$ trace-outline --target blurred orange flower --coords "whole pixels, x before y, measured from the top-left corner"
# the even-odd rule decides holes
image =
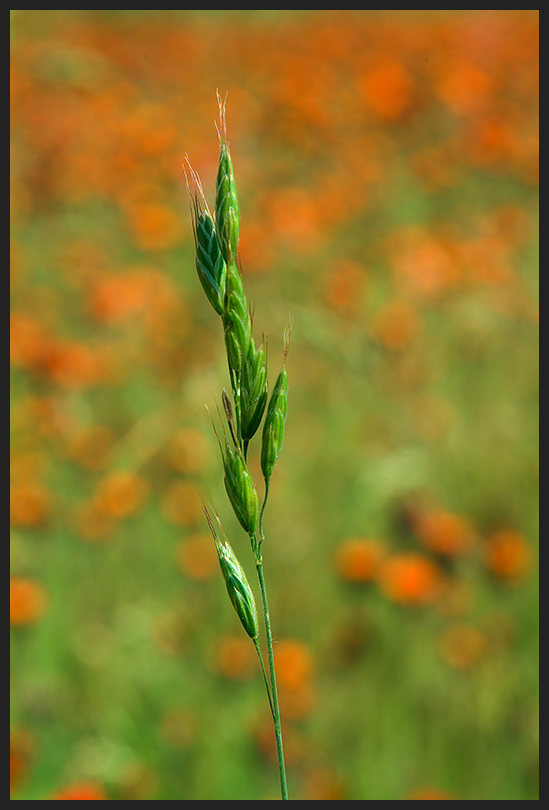
[[[10,360],[14,365],[26,368],[38,367],[41,363],[49,348],[49,336],[44,326],[38,322],[35,318],[24,313],[13,312],[10,317]]]
[[[158,282],[153,273],[145,271],[134,271],[124,273],[105,276],[97,280],[91,292],[89,303],[90,314],[98,320],[107,323],[116,323],[144,310],[149,303],[155,287]]]
[[[135,473],[119,471],[110,473],[102,479],[94,495],[94,504],[99,512],[118,520],[126,518],[135,513],[142,505],[148,490],[148,485],[142,477]]]
[[[223,636],[216,641],[215,664],[217,670],[225,677],[234,680],[246,680],[253,677],[259,667],[256,652],[248,637],[243,635],[229,635]]]
[[[43,525],[49,518],[52,506],[51,494],[42,485],[32,482],[15,484],[10,491],[10,521],[13,526],[22,527],[33,527]]]
[[[80,390],[99,384],[103,384],[110,381],[114,372],[113,355],[109,348],[105,346],[98,347],[72,341],[57,341],[52,343],[48,351],[42,359],[41,369],[53,382],[63,388],[71,390]]]
[[[199,520],[203,518],[201,493],[194,484],[186,481],[174,481],[167,489],[164,493],[162,499],[162,509],[165,516],[170,522],[179,525],[191,525]]]
[[[425,547],[434,553],[446,556],[454,556],[464,554],[470,550],[474,543],[475,537],[475,531],[471,523],[465,518],[442,509],[433,509],[433,510],[418,514],[414,523],[414,528],[418,537]]]
[[[54,794],[51,798],[57,800],[106,800],[107,798],[102,787],[98,784],[93,782],[83,782],[66,787]]]
[[[10,624],[15,625],[25,625],[30,624],[41,618],[45,611],[47,603],[46,591],[42,585],[35,580],[24,577],[14,576],[10,578]]]
[[[163,203],[155,202],[144,202],[137,204],[133,204],[128,208],[129,220],[137,245],[145,250],[164,250],[171,249],[180,242],[182,235],[182,219],[179,213]]]
[[[166,451],[166,457],[169,464],[176,470],[181,473],[190,474],[196,473],[202,470],[209,459],[210,452],[208,443],[200,431],[190,428],[184,428],[175,433],[169,441]]]
[[[446,69],[442,71],[438,83],[438,91],[442,100],[452,112],[463,115],[469,115],[484,107],[489,99],[489,95],[493,86],[492,76],[473,62],[467,59],[453,59]]]
[[[24,729],[18,728],[10,731],[10,790],[15,789],[24,778],[28,770],[30,761],[34,755],[36,746],[34,739],[28,731]]]
[[[533,562],[533,557],[531,547],[521,533],[510,529],[502,529],[491,534],[487,539],[485,554],[486,564],[491,573],[499,579],[511,583],[518,583],[524,579],[531,569]]]
[[[432,602],[440,595],[442,587],[442,574],[438,566],[431,560],[417,553],[410,552],[392,556],[386,559],[381,566],[377,579],[382,592],[390,599],[403,605],[420,605]]]
[[[69,459],[84,469],[89,471],[101,469],[108,463],[113,440],[112,432],[106,427],[101,425],[93,425],[78,428],[67,437],[66,455]]]
[[[416,309],[409,303],[399,300],[394,300],[385,305],[378,313],[373,323],[373,331],[384,346],[390,349],[397,350],[405,348],[416,336],[419,330],[420,322]]]
[[[179,543],[176,550],[176,557],[178,565],[182,572],[193,579],[200,580],[209,580],[217,575],[219,568],[218,557],[211,535],[198,533],[186,538]]]
[[[315,696],[314,687],[312,682],[313,672],[313,661],[310,649],[302,642],[295,640],[283,640],[274,645],[274,655],[280,702],[281,712],[283,716],[294,718],[302,717],[310,712],[314,704]]]
[[[363,304],[362,296],[367,272],[364,267],[349,260],[338,262],[333,268],[327,281],[326,296],[329,305],[339,312],[345,314],[356,314],[360,312]]]
[[[408,227],[393,233],[388,248],[393,256],[393,266],[395,273],[395,282],[400,285],[405,292],[427,299],[434,299],[458,284],[461,277],[461,269],[457,247],[454,240],[442,236],[434,237],[418,227]]]
[[[453,796],[443,791],[433,788],[423,788],[415,791],[408,796],[407,799],[412,800],[454,800]]]
[[[303,799],[310,800],[343,800],[347,798],[347,792],[344,785],[338,775],[332,771],[329,767],[315,767],[307,772],[305,779],[304,792]]]
[[[412,108],[414,100],[414,90],[410,76],[402,65],[395,61],[382,62],[370,69],[361,82],[361,89],[364,100],[375,116],[381,121],[396,121]]]
[[[274,646],[275,663],[278,681],[280,688],[291,690],[297,690],[312,677],[313,669],[313,662],[310,650],[303,642],[295,640],[281,640]]]
[[[352,582],[370,582],[374,580],[380,565],[386,554],[385,546],[380,541],[373,539],[352,538],[341,542],[336,550],[335,557],[336,571],[342,579]]]

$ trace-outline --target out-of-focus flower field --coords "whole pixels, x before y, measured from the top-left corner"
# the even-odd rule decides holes
[[[279,796],[273,731],[255,652],[231,608],[202,511],[202,497],[213,503],[253,584],[253,556],[224,494],[221,462],[209,415],[229,384],[221,328],[195,276],[193,235],[182,165],[187,154],[213,204],[218,153],[216,88],[227,100],[227,125],[241,204],[241,264],[247,293],[255,307],[255,335],[268,334],[271,384],[281,365],[284,327],[292,320],[289,410],[284,448],[272,480],[263,557],[271,602],[290,799],[534,799],[538,798],[538,19],[536,11],[38,11],[12,11],[11,37],[11,729],[10,774],[12,799],[270,799]],[[251,443],[251,471],[260,469]]]

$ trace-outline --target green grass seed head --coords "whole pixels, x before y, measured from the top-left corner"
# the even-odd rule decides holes
[[[187,168],[185,172],[188,195],[189,195],[196,254],[195,262],[198,276],[205,293],[213,308],[219,315],[223,315],[226,286],[227,267],[218,242],[214,221],[207,205],[198,174],[192,168],[187,158]]]
[[[288,381],[285,363],[289,346],[289,333],[287,333],[284,354],[284,366],[277,379],[270,399],[264,424],[262,440],[261,461],[262,472],[266,480],[270,479],[283,445],[286,418],[287,414]]]
[[[206,518],[214,539],[221,569],[231,602],[247,634],[253,639],[257,638],[258,632],[258,619],[254,596],[244,571],[233,550],[224,534],[217,516],[218,529],[214,525],[212,519],[206,507],[204,507]]]
[[[225,451],[223,455],[225,478],[225,485],[228,496],[234,511],[241,525],[250,536],[254,535],[256,531],[259,509],[258,496],[252,478],[240,449],[232,448],[228,440],[225,444]]]
[[[247,354],[242,365],[241,376],[241,414],[242,436],[245,441],[250,441],[258,429],[266,407],[268,394],[266,356],[264,343],[257,350],[252,338]]]
[[[226,348],[229,365],[236,373],[240,373],[244,360],[247,355],[252,336],[251,320],[241,277],[236,265],[232,264],[228,268],[223,315],[223,322]]]
[[[240,214],[237,191],[232,161],[227,140],[225,117],[225,103],[218,94],[220,117],[219,136],[220,150],[216,183],[216,227],[222,253],[227,264],[236,261],[239,235]]]

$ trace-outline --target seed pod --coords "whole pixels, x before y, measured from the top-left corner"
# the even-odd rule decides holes
[[[236,265],[232,264],[228,269],[226,284],[226,290],[224,302],[223,321],[226,347],[229,365],[236,373],[240,372],[244,359],[247,355],[251,339],[251,321],[242,281]]]
[[[199,279],[209,301],[214,309],[219,315],[223,315],[225,294],[227,267],[220,248],[213,218],[208,208],[198,175],[192,168],[187,160],[190,177],[186,174],[187,188],[191,204],[191,213],[195,243],[196,255],[196,268]]]
[[[205,211],[197,218],[196,233],[196,267],[201,284],[213,308],[219,315],[223,315],[227,268],[220,249],[215,230],[214,222],[209,212]]]
[[[267,402],[268,393],[265,349],[263,344],[256,351],[253,338],[250,343],[246,357],[242,365],[241,376],[241,420],[242,438],[248,442],[255,434],[261,421]]]
[[[220,151],[216,184],[216,228],[222,253],[227,265],[236,260],[239,234],[240,213],[233,167],[227,140],[225,117],[225,104],[218,95],[220,114],[220,126],[219,131]]]
[[[223,532],[218,517],[219,533],[214,526],[206,507],[204,508],[207,520],[214,539],[222,572],[230,599],[244,628],[251,639],[257,638],[258,632],[258,619],[254,596],[243,569]]]
[[[226,441],[223,458],[225,474],[224,478],[226,490],[235,513],[244,530],[252,537],[255,533],[257,524],[259,505],[257,493],[252,478],[242,454],[239,449],[235,449]]]
[[[287,412],[288,383],[285,365],[277,378],[269,403],[263,429],[261,460],[261,467],[265,480],[270,479],[283,444],[285,424]],[[284,356],[285,361],[288,349],[288,338],[287,338]]]

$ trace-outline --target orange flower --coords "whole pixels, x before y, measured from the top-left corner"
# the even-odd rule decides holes
[[[133,472],[112,472],[102,480],[94,496],[94,504],[99,512],[116,519],[124,519],[135,513],[142,505],[148,489],[147,483],[138,475]]]
[[[402,65],[397,62],[388,62],[381,63],[371,69],[362,80],[361,87],[363,97],[375,116],[381,121],[394,121],[400,118],[409,111],[413,103],[413,87],[410,77]]]
[[[148,304],[154,289],[154,278],[151,273],[137,271],[121,274],[106,276],[97,281],[92,291],[89,306],[92,316],[98,320],[107,323],[116,323],[124,320],[136,313],[143,311]]]
[[[370,582],[374,580],[381,562],[385,556],[385,548],[382,543],[374,539],[353,538],[342,542],[336,550],[335,559],[336,570],[342,579],[352,582]]]
[[[105,347],[93,347],[75,342],[59,341],[52,345],[43,360],[42,368],[52,381],[63,388],[71,390],[79,390],[110,381],[113,369],[111,352]]]
[[[209,458],[209,447],[202,433],[197,430],[190,428],[182,429],[172,436],[167,449],[167,459],[170,465],[176,470],[181,473],[190,474],[199,472],[203,469]]]
[[[217,575],[219,566],[218,559],[214,544],[210,535],[204,534],[194,534],[180,542],[176,551],[177,562],[180,569],[188,576],[193,579],[200,580],[209,580]]]
[[[29,578],[13,576],[10,580],[10,623],[13,625],[25,625],[33,623],[41,617],[45,611],[47,599],[45,589],[37,582]]]
[[[456,286],[460,280],[461,270],[455,244],[449,239],[435,238],[427,234],[420,228],[411,227],[392,234],[390,248],[393,258],[393,263],[396,279],[406,292],[428,299],[436,298],[446,291]]]
[[[29,763],[35,752],[35,741],[28,731],[21,729],[14,729],[10,734],[10,789],[14,789],[24,778],[28,770]]]
[[[420,540],[426,548],[435,553],[445,556],[455,556],[463,554],[470,550],[474,542],[475,534],[473,526],[464,518],[441,509],[436,509],[419,515],[416,519],[414,528]]]
[[[173,248],[180,241],[182,233],[182,219],[176,212],[163,203],[144,202],[139,204],[133,204],[129,208],[130,225],[134,233],[135,239],[139,247],[148,250],[164,250]]]
[[[304,794],[303,798],[307,800],[344,800],[347,796],[347,792],[340,778],[328,767],[315,767],[309,771],[306,775]]]
[[[492,88],[492,76],[470,61],[459,59],[451,63],[449,67],[441,76],[438,89],[440,96],[449,109],[457,114],[470,115],[485,105]]]
[[[32,317],[22,313],[12,313],[10,320],[10,360],[14,365],[26,368],[31,368],[39,366],[49,346],[49,338],[44,327]]]
[[[69,786],[57,792],[50,798],[57,800],[103,800],[107,799],[102,787],[96,783],[90,782],[84,782]]]
[[[105,466],[108,461],[113,439],[110,429],[100,425],[79,428],[68,437],[66,451],[67,457],[85,470],[96,470]]]
[[[373,325],[374,332],[383,345],[390,349],[397,350],[405,348],[417,335],[420,325],[417,311],[406,301],[394,300],[385,305],[377,315]]]
[[[203,518],[202,505],[200,493],[196,486],[186,481],[176,481],[170,485],[163,495],[162,502],[162,507],[165,517],[173,524],[186,526],[195,523]]]
[[[445,792],[435,788],[423,788],[415,791],[406,798],[410,800],[453,800],[454,797]]]
[[[476,664],[486,649],[486,640],[482,632],[478,629],[469,625],[459,624],[455,624],[448,628],[442,636],[440,644],[442,653],[445,659],[454,667],[460,669],[466,669]]]
[[[404,605],[418,605],[430,603],[436,599],[441,591],[442,581],[441,571],[433,561],[417,553],[409,552],[389,557],[382,565],[377,579],[382,591],[389,599]]]
[[[282,640],[275,645],[274,652],[276,670],[279,687],[290,691],[297,691],[310,680],[313,670],[313,663],[310,649],[303,643],[296,640]]]
[[[246,680],[253,677],[259,664],[255,650],[249,639],[245,635],[231,636],[222,636],[217,642],[216,651],[216,658],[215,665],[219,672],[226,677],[233,680]]]
[[[349,261],[342,261],[333,268],[327,283],[326,297],[329,305],[342,314],[356,314],[361,311],[363,289],[366,276],[366,269],[357,263]]]
[[[487,540],[486,553],[486,564],[488,568],[497,578],[510,583],[517,583],[524,579],[532,567],[532,551],[523,535],[519,532],[508,529],[504,529],[493,533]]]
[[[100,505],[93,498],[80,504],[75,508],[75,517],[76,529],[80,537],[87,541],[104,541],[110,536],[116,527],[116,521],[111,515],[105,514]]]
[[[51,494],[42,486],[33,482],[16,484],[10,491],[10,521],[12,525],[19,527],[31,527],[43,525],[50,516],[51,508]]]

